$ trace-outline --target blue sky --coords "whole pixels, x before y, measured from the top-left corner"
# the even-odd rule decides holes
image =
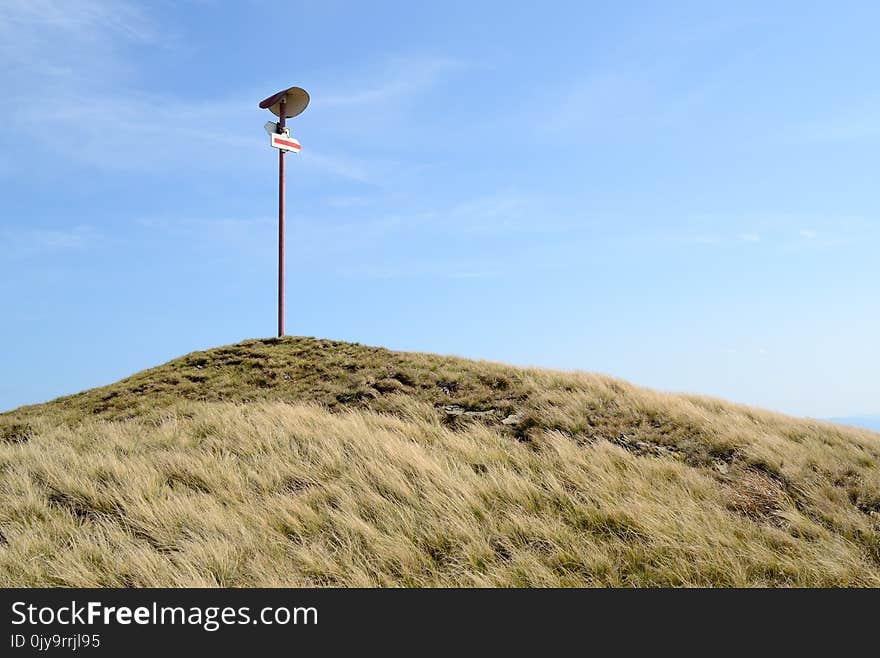
[[[841,416],[880,412],[880,336],[877,165],[880,134],[878,3],[545,2],[340,3],[193,2],[84,0],[3,0],[0,4],[0,346],[0,410],[100,385],[190,351],[275,333],[276,157],[261,126],[270,118],[256,103],[292,83],[309,89],[313,103],[290,127],[305,148],[289,165],[287,332],[523,364],[600,371],[659,389],[705,393],[800,415]]]

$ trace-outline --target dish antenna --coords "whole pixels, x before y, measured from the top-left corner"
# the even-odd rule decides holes
[[[297,153],[301,147],[298,141],[289,136],[289,131],[286,125],[286,119],[298,116],[306,109],[310,100],[309,94],[301,87],[289,87],[259,102],[260,109],[267,109],[279,118],[278,122],[267,122],[263,127],[270,136],[270,144],[279,149],[279,226],[278,249],[279,254],[278,269],[278,337],[284,336],[284,258],[285,184],[285,151],[290,150]]]
[[[277,116],[282,117],[282,103],[285,108],[284,118],[292,118],[297,116],[303,112],[309,104],[310,98],[309,94],[303,89],[299,87],[291,87],[291,88],[281,91],[263,100],[259,105],[260,109],[268,109]]]

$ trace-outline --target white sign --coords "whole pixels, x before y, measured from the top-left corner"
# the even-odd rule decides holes
[[[301,150],[301,144],[294,138],[288,135],[280,134],[270,134],[271,146],[282,150],[297,153]]]

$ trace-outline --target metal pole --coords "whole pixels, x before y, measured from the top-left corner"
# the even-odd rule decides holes
[[[284,256],[285,188],[285,153],[284,149],[279,149],[279,229],[278,250],[279,254],[278,267],[278,338],[282,337],[284,333],[284,278],[285,260]],[[280,104],[280,116],[279,127],[283,130],[286,124],[286,102],[282,100]]]

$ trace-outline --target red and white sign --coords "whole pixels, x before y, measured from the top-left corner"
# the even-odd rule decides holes
[[[278,134],[270,134],[271,146],[282,150],[297,153],[301,150],[301,144],[294,138],[288,135]]]

